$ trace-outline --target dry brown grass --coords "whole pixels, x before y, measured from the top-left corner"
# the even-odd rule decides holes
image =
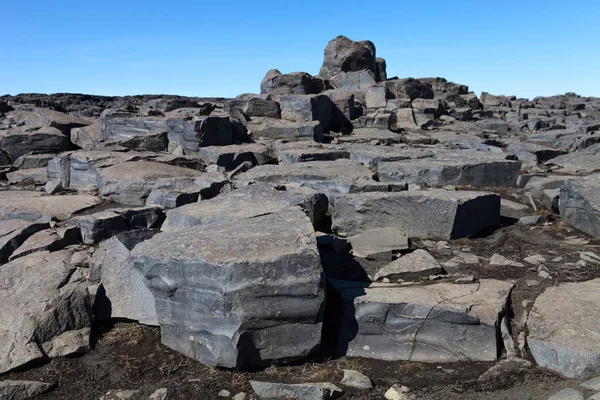
[[[144,333],[143,329],[140,324],[134,323],[129,323],[116,326],[108,332],[103,335],[99,340],[103,345],[111,346],[119,342],[128,344],[137,345],[144,337]]]
[[[420,371],[424,369],[424,366],[421,364],[413,362],[407,362],[398,366],[397,371],[398,375],[406,375],[414,373]]]

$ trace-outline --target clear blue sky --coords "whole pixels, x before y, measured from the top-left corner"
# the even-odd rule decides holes
[[[386,58],[389,76],[410,77],[440,76],[467,85],[478,94],[482,91],[528,97],[573,91],[586,96],[600,96],[600,0],[559,1],[555,0],[476,0],[383,1],[327,0],[313,1],[231,0],[227,1],[131,0],[53,0],[3,0],[0,8],[0,94],[72,92],[111,95],[158,93],[194,96],[232,96],[246,92],[258,92],[260,82],[268,69],[277,68],[283,72],[304,71],[317,75],[322,61],[324,48],[330,39],[342,33],[354,40],[371,40],[376,44],[378,56]]]

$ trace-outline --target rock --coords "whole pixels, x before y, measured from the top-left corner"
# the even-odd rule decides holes
[[[342,72],[349,72],[367,70],[374,74],[377,72],[376,63],[376,52],[374,44],[368,41],[355,42],[344,36],[338,36],[330,41],[326,47],[324,53],[324,61],[320,71],[320,76],[326,79],[330,79]]]
[[[527,205],[515,202],[505,199],[501,199],[501,216],[503,217],[517,219],[528,216],[530,213],[530,209]]]
[[[404,99],[413,100],[418,98],[427,99],[434,99],[434,93],[431,85],[422,82],[416,79],[410,78],[404,79],[391,79],[384,82],[382,84],[399,99]]]
[[[25,240],[21,246],[13,252],[10,258],[12,260],[37,251],[55,251],[60,250],[70,245],[80,242],[81,238],[78,228],[68,227],[55,229],[48,229],[36,232]]]
[[[47,392],[53,389],[57,385],[54,383],[50,383],[35,381],[26,381],[4,380],[0,382],[0,398],[8,400],[26,400]]]
[[[261,93],[275,95],[304,95],[320,93],[323,89],[323,85],[322,81],[315,77],[312,77],[309,73],[299,72],[284,74],[274,68],[273,70],[268,71],[261,83]]]
[[[514,186],[520,171],[521,165],[518,161],[505,160],[476,156],[467,154],[461,155],[460,153],[453,156],[446,155],[432,160],[428,159],[404,161],[382,162],[378,164],[379,179],[383,182],[395,182],[400,181],[410,183],[426,184],[430,186],[440,186],[449,185],[481,187]]]
[[[49,358],[54,358],[75,355],[79,355],[87,353],[90,349],[90,337],[91,329],[88,327],[78,330],[73,330],[65,332],[57,336],[50,341],[42,344],[43,351],[46,353]]]
[[[346,386],[364,390],[371,389],[373,386],[373,384],[369,378],[365,375],[357,371],[353,370],[343,369],[344,375],[341,384]]]
[[[301,209],[290,209],[282,212],[214,225],[200,226],[159,234],[135,247],[131,254],[135,266],[150,282],[149,287],[156,300],[156,308],[163,343],[168,346],[207,365],[231,368],[251,368],[303,358],[310,354],[320,343],[324,285],[321,266],[312,224]],[[188,321],[196,321],[192,326]]]
[[[442,268],[432,255],[426,251],[421,249],[419,249],[412,252],[399,258],[388,265],[378,270],[373,279],[375,282],[381,278],[398,279],[398,278],[407,280],[435,275],[439,274],[443,272]]]
[[[391,387],[386,391],[384,395],[386,399],[391,400],[416,400],[416,396],[410,393],[410,389],[405,386],[403,386],[396,384]]]
[[[543,256],[539,254],[536,254],[525,258],[524,261],[529,264],[537,266],[546,262],[546,260]]]
[[[588,316],[598,312],[598,295],[600,287],[600,278],[585,282],[571,283],[562,283],[556,287],[549,287],[537,298],[528,318],[527,324],[529,331],[527,342],[531,353],[538,365],[555,371],[569,378],[583,380],[597,377],[600,366],[600,328],[598,320]]]
[[[63,189],[62,184],[59,180],[54,182],[50,181],[44,185],[44,191],[49,194],[55,194],[57,193]]]
[[[228,391],[228,390],[222,389],[224,390],[219,391],[218,395],[219,397],[223,397],[227,398],[231,397],[231,392]]]
[[[13,164],[14,167],[20,169],[30,169],[43,168],[47,167],[49,161],[54,158],[54,155],[46,154],[27,154],[18,158]]]
[[[599,194],[600,182],[600,174],[595,174],[585,178],[570,180],[566,182],[560,191],[559,209],[562,220],[567,224],[588,234],[596,238],[600,238],[600,198]]]
[[[41,192],[29,191],[0,191],[0,219],[23,219],[31,221],[35,221],[41,218],[54,219],[63,221],[68,219],[75,214],[99,204],[100,200],[96,196],[80,195],[50,196],[44,196]]]
[[[499,254],[496,253],[491,257],[490,262],[490,266],[497,267],[505,266],[520,267],[524,267],[524,264],[522,263],[511,260]]]
[[[334,207],[332,229],[342,236],[352,236],[370,229],[388,227],[394,227],[404,232],[410,237],[441,239],[457,238],[475,235],[485,229],[499,226],[500,200],[498,196],[492,193],[460,191],[450,192],[438,189],[433,190],[414,192],[410,191],[391,193],[365,193],[341,195],[335,197],[332,202]]]
[[[280,118],[281,114],[279,103],[272,100],[266,100],[259,97],[252,97],[252,98],[241,100],[232,100],[226,104],[226,110],[238,109],[244,113],[247,117],[261,117]]]
[[[262,182],[295,187],[306,187],[327,193],[333,192],[338,193],[354,193],[364,191],[389,191],[390,186],[378,182],[372,179],[374,173],[362,164],[346,160],[338,160],[334,161],[306,162],[284,165],[266,165],[258,166],[235,178],[239,182]]]
[[[128,230],[139,229],[146,229],[150,228],[158,221],[159,217],[158,209],[153,207],[144,207],[146,208],[124,209],[113,209],[78,217],[72,218],[68,223],[80,229],[83,242],[87,244],[96,244],[117,234]]]
[[[168,395],[168,389],[166,388],[160,388],[156,390],[149,396],[149,400],[166,400]]]
[[[580,392],[576,390],[571,388],[567,388],[560,391],[547,399],[550,400],[584,400],[583,396]]]
[[[241,392],[232,397],[233,400],[245,400],[247,396],[248,395],[244,392]]]
[[[580,386],[586,389],[591,390],[596,392],[600,391],[600,377],[597,377],[584,382],[580,385]]]
[[[101,243],[98,249],[94,252],[90,269],[89,281],[100,280],[102,286],[95,299],[96,317],[99,321],[111,319],[123,319],[133,320],[148,325],[158,325],[155,306],[154,298],[147,286],[151,283],[133,266],[130,256],[130,251],[139,243],[153,237],[156,232],[142,230],[121,233]]]
[[[340,305],[334,306],[329,323],[336,324],[337,328],[331,328],[338,332],[338,354],[353,357],[365,357],[386,360],[407,360],[421,362],[491,361],[498,359],[498,352],[495,324],[504,312],[513,283],[495,280],[483,279],[478,283],[467,284],[438,283],[422,286],[406,286],[391,284],[335,281],[330,279],[335,291],[330,296],[339,296]]]
[[[183,206],[167,212],[166,218],[161,229],[167,232],[199,225],[208,225],[251,218],[274,213],[299,206],[306,212],[317,230],[327,223],[326,216],[329,207],[329,203],[325,195],[309,190],[296,189],[286,190],[277,190],[269,184],[257,183],[231,192],[213,199]]]
[[[328,383],[287,384],[281,383],[262,382],[251,380],[250,383],[254,391],[259,399],[271,399],[273,400],[280,399],[322,400],[338,398],[344,392],[334,384]]]
[[[54,252],[39,252],[19,258],[0,268],[0,302],[4,305],[0,310],[0,320],[4,322],[0,328],[0,374],[51,357],[43,349],[43,344],[51,342],[65,332],[86,328],[90,326],[92,315],[90,300],[85,284],[75,283],[68,283],[68,279],[76,269],[70,265],[71,252],[65,250]],[[52,348],[56,348],[56,341]]]
[[[104,395],[99,400],[123,400],[134,399],[138,397],[141,391],[142,390],[110,390]]]
[[[274,162],[275,158],[270,150],[266,146],[259,144],[254,143],[250,144],[246,144],[226,146],[211,146],[198,149],[198,157],[207,165],[215,164],[223,167],[227,170],[232,170],[247,161],[251,162],[253,166],[266,164]]]
[[[528,216],[520,218],[518,222],[519,225],[528,226],[536,225],[544,223],[548,221],[548,216],[544,215],[531,215],[533,216]]]
[[[600,170],[600,155],[577,152],[578,153],[571,153],[562,155],[548,161],[543,165],[550,166],[556,166],[562,174],[590,174]]]
[[[32,236],[41,231],[49,227],[48,221],[40,220],[34,222],[25,220],[15,219],[11,219],[9,220],[0,220],[0,264],[6,263],[16,250]]]
[[[325,133],[330,131],[330,123],[332,116],[333,104],[328,96],[323,94],[316,95],[290,95],[280,96],[279,101],[281,108],[281,118],[285,120],[296,122],[300,122],[319,121]]]
[[[0,149],[3,150],[14,160],[21,156],[30,152],[49,154],[52,153],[59,153],[68,150],[70,146],[69,138],[56,128],[46,127],[33,131],[24,131],[11,129],[4,131],[0,130]]]
[[[246,125],[254,139],[269,139],[274,140],[279,139],[295,141],[306,140],[321,142],[323,139],[323,128],[319,121],[295,122],[266,118],[255,119]]]
[[[27,169],[19,170],[6,174],[7,179],[11,184],[28,185],[44,185],[47,181],[47,177],[46,168],[36,168],[34,169]]]
[[[101,142],[103,139],[101,127],[101,122],[97,122],[85,127],[71,129],[70,136],[71,142],[75,145],[85,150],[93,150],[97,148],[101,147]]]
[[[153,189],[171,189],[188,188],[194,185],[194,178],[203,176],[201,172],[165,164],[145,161],[133,161],[118,164],[101,169],[98,184],[102,197],[124,205],[133,206],[143,206],[148,196]],[[225,177],[220,179],[225,182]]]
[[[386,228],[378,228],[366,231],[357,235],[348,238],[347,241],[352,247],[353,256],[366,258],[370,255],[386,252],[390,252],[390,259],[392,251],[408,250],[411,242],[405,233],[393,227]]]
[[[349,72],[341,72],[334,76],[329,81],[332,87],[336,89],[348,91],[361,92],[365,91],[377,85],[374,74],[370,71],[364,70],[365,71]]]

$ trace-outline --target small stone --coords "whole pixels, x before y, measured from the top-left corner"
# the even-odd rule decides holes
[[[581,260],[586,261],[586,262],[595,264],[600,265],[600,257],[596,254],[592,252],[580,252],[580,256]]]
[[[383,278],[382,281],[384,283],[389,283],[391,282],[389,278]]]
[[[501,322],[501,334],[505,349],[507,353],[507,357],[509,360],[515,358],[517,355],[514,342],[510,333],[510,324],[506,318],[503,318]]]
[[[109,390],[105,395],[100,398],[100,400],[123,400],[132,399],[140,393],[140,390]]]
[[[50,181],[45,184],[44,189],[47,193],[52,194],[54,194],[62,190],[62,183],[59,181]]]
[[[548,217],[544,215],[545,216],[537,215],[534,215],[530,216],[526,216],[519,219],[518,223],[519,225],[528,226],[536,225],[541,223],[545,223],[548,219]]]
[[[233,400],[245,400],[247,396],[248,395],[244,392],[241,392],[233,396]]]
[[[507,266],[520,267],[524,267],[524,264],[509,259],[499,254],[495,254],[491,257],[490,262],[490,266]]]
[[[599,377],[591,379],[585,382],[580,385],[582,387],[596,392],[600,391],[600,377]]]
[[[385,392],[385,398],[389,400],[416,400],[416,396],[410,393],[410,389],[405,386],[394,385]]]
[[[545,270],[541,270],[538,272],[538,276],[543,279],[549,279],[551,278],[551,274],[547,271]]]
[[[561,262],[565,259],[562,257],[557,257],[553,259],[552,258],[551,262]]]
[[[219,398],[220,397],[228,398],[231,397],[231,392],[228,391],[228,390],[222,389],[218,394]]]
[[[538,281],[534,280],[527,280],[526,283],[528,287],[534,287],[539,286],[540,283]]]
[[[526,258],[525,259],[524,261],[532,265],[533,265],[537,266],[546,262],[546,260],[543,256],[539,254],[535,254]]]
[[[583,260],[578,260],[575,264],[576,267],[581,268],[586,268],[587,266],[587,262]]]
[[[160,388],[155,391],[149,396],[149,400],[165,400],[167,397],[168,393],[168,389],[166,388]]]
[[[371,381],[368,377],[361,373],[357,371],[353,370],[343,370],[344,376],[341,382],[342,385],[364,390],[369,389],[373,386]]]
[[[523,308],[528,308],[532,303],[532,301],[530,300],[523,300],[522,303]]]
[[[570,236],[570,237],[565,238],[564,242],[567,244],[572,245],[584,245],[589,244],[589,240],[586,240],[586,239],[574,236]]]
[[[527,335],[524,331],[522,333],[521,331],[517,337],[517,345],[521,355],[521,357],[526,358],[527,354],[526,347],[526,339]]]
[[[580,392],[576,390],[571,388],[567,388],[560,391],[554,395],[549,398],[548,400],[584,400],[583,396]]]

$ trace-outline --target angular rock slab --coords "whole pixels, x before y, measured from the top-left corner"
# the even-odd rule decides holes
[[[25,400],[33,398],[33,397],[51,390],[56,386],[54,383],[48,383],[36,381],[22,381],[6,380],[4,381],[0,381],[0,399],[15,400]]]
[[[325,400],[337,398],[343,394],[343,390],[331,383],[326,382],[316,383],[294,384],[277,383],[257,381],[250,381],[252,388],[260,400],[294,399],[311,400]]]
[[[430,186],[456,185],[461,186],[484,187],[515,186],[521,167],[521,163],[517,161],[503,160],[471,160],[467,159],[451,159],[447,160],[427,159],[391,162],[382,162],[378,164],[379,177],[382,182],[393,182],[400,181],[410,183],[426,184]]]
[[[168,233],[161,233],[135,247],[131,254],[135,265],[150,282],[150,289],[156,300],[156,309],[163,344],[207,365],[231,368],[251,368],[303,358],[320,345],[324,292],[324,281],[313,228],[308,217],[298,208],[279,213],[215,225],[193,227]]]
[[[56,252],[40,252],[19,258],[0,268],[0,303],[3,305],[0,310],[0,374],[49,357],[43,350],[42,344],[51,347],[48,342],[51,342],[65,332],[82,329],[91,326],[92,312],[88,291],[85,285],[80,283],[69,283],[69,279],[76,268],[70,265],[72,252],[63,250]]]
[[[49,226],[48,222],[44,221],[35,221],[35,222],[17,219],[12,219],[8,220],[0,220],[0,264],[7,262],[16,250],[32,236]]]
[[[425,362],[494,361],[498,356],[496,323],[503,312],[514,283],[495,280],[484,280],[471,284],[459,284],[443,283],[419,286],[404,286],[374,283],[370,285],[362,283],[330,280],[338,296],[336,314],[341,316],[338,325],[338,353],[350,356],[365,357],[386,360],[405,360]]]
[[[256,183],[217,197],[213,199],[190,204],[169,211],[160,230],[168,232],[199,225],[208,225],[250,218],[273,213],[299,206],[308,214],[316,230],[326,223],[325,219],[329,207],[329,203],[326,196],[308,189],[276,190],[272,185],[261,183]]]
[[[409,191],[390,193],[364,193],[339,195],[332,200],[334,208],[332,229],[342,236],[352,236],[370,229],[389,227],[395,227],[410,237],[437,239],[451,239],[476,235],[485,229],[498,226],[500,222],[500,197],[495,194],[484,192],[458,191],[449,191],[438,189],[425,191]]]
[[[588,379],[600,376],[600,321],[595,317],[600,311],[600,278],[585,282],[571,283],[563,283],[556,287],[547,288],[536,300],[527,320],[527,326],[529,330],[527,341],[531,353],[538,365],[555,371],[566,377],[581,380]]]
[[[0,219],[22,219],[32,221],[38,220],[43,217],[61,220],[68,220],[72,215],[92,207],[100,203],[100,199],[96,196],[82,195],[44,196],[42,192],[28,191],[0,191]]]
[[[571,226],[599,239],[600,237],[600,174],[595,174],[588,177],[570,180],[565,183],[560,190],[559,207],[561,217],[564,222]]]

